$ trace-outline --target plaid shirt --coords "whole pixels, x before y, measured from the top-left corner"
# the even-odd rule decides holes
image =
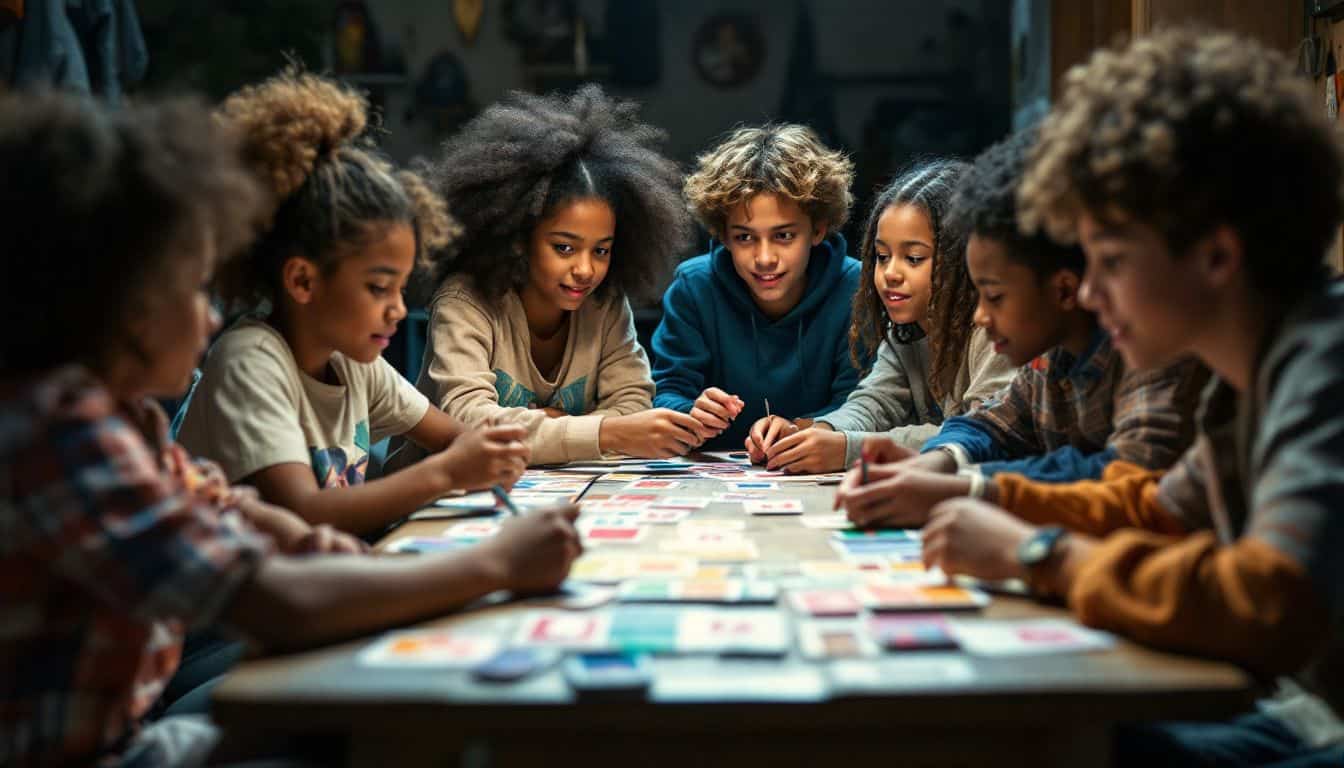
[[[939,434],[924,444],[924,453],[950,443],[961,447],[986,475],[1012,471],[1042,481],[1057,482],[1099,478],[1106,464],[1118,459],[1152,469],[1164,469],[1172,465],[1193,440],[1195,412],[1201,387],[1208,379],[1207,369],[1190,359],[1153,371],[1126,371],[1122,359],[1104,332],[1098,329],[1087,352],[1079,359],[1059,346],[1021,369],[1007,389],[969,414],[948,420]]]
[[[178,666],[184,629],[210,623],[267,552],[269,541],[186,485],[184,454],[167,440],[164,414],[155,405],[121,405],[85,370],[71,366],[34,379],[0,385],[0,765],[87,763],[101,757],[111,763],[133,738],[141,720]]]

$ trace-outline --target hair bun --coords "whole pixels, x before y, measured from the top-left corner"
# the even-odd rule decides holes
[[[277,206],[304,183],[319,160],[334,153],[364,132],[368,121],[368,104],[364,95],[350,87],[291,66],[279,74],[259,84],[245,87],[226,99],[219,111],[224,119],[233,123],[242,132],[245,157],[250,165],[274,195]]]

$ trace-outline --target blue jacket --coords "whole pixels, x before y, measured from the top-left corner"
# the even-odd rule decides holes
[[[848,256],[844,237],[835,232],[812,249],[806,274],[808,287],[800,303],[782,318],[772,321],[757,307],[745,282],[736,274],[730,253],[721,245],[680,265],[663,299],[664,316],[652,339],[653,375],[657,388],[653,405],[688,413],[702,390],[713,385],[742,398],[746,408],[724,433],[704,446],[711,450],[741,449],[752,423],[765,415],[764,399],[769,397],[771,413],[789,418],[812,417],[837,409],[858,383],[858,372],[850,361],[848,343],[852,299],[860,277],[861,263]]]

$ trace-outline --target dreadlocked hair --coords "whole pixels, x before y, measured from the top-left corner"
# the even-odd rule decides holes
[[[656,149],[666,139],[663,131],[639,120],[637,103],[612,100],[599,86],[590,83],[571,95],[552,94],[545,97],[516,91],[484,111],[443,144],[427,175],[463,227],[463,235],[435,258],[431,275],[436,286],[452,275],[467,275],[477,291],[491,301],[526,285],[529,271],[528,239],[536,225],[566,203],[597,198],[609,204],[617,221],[610,268],[594,296],[653,296],[665,283],[673,262],[690,245],[691,223],[680,196],[680,170]]]
[[[257,85],[247,86],[228,98],[219,109],[220,117],[242,132],[246,162],[269,191],[270,202],[268,227],[249,254],[216,273],[215,288],[229,309],[251,310],[266,304],[275,307],[282,265],[292,256],[310,259],[327,275],[335,269],[344,254],[386,235],[388,225],[409,224],[415,235],[417,268],[428,268],[430,252],[445,248],[460,231],[443,202],[415,171],[395,169],[363,135],[369,125],[366,96],[346,86],[292,67]]]
[[[931,280],[931,294],[927,324],[931,358],[929,384],[930,392],[940,400],[952,391],[973,329],[972,317],[976,303],[976,293],[967,272],[964,258],[965,232],[948,213],[955,187],[968,166],[958,160],[937,159],[917,163],[904,171],[879,192],[866,221],[860,248],[862,267],[859,287],[853,298],[851,326],[849,336],[851,358],[857,366],[872,358],[884,338],[895,344],[910,344],[925,336],[918,323],[893,325],[875,286],[877,224],[883,213],[893,206],[913,205],[927,215],[934,238],[934,251]]]

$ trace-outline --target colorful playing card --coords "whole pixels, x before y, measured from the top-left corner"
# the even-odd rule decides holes
[[[388,552],[403,553],[437,553],[454,552],[472,546],[472,542],[442,537],[405,537],[391,542],[387,547]]]
[[[451,496],[438,499],[433,502],[434,506],[438,507],[460,509],[489,510],[496,507],[496,499],[491,492],[486,491],[457,496]]]
[[[898,529],[852,529],[848,530],[837,530],[830,535],[832,539],[848,542],[864,542],[885,541],[908,542],[921,542],[921,535],[918,530]]]
[[[778,483],[774,481],[767,481],[752,480],[748,481],[735,481],[726,483],[731,490],[738,492],[767,491],[778,490]]]
[[[677,610],[658,607],[620,607],[613,612],[608,640],[610,646],[628,653],[664,653],[676,650],[680,616]]]
[[[767,499],[764,500],[743,501],[744,510],[749,514],[756,515],[801,515],[803,511],[803,503],[797,499]]]
[[[432,629],[395,632],[385,635],[359,654],[359,662],[365,665],[383,667],[469,667],[480,663],[494,655],[500,647],[500,641],[493,636],[445,629]]]
[[[692,511],[685,509],[668,509],[651,507],[641,511],[637,519],[644,524],[675,524],[681,522],[689,516]]]
[[[716,494],[713,499],[717,502],[725,502],[729,503],[750,501],[768,499],[770,494],[760,491],[749,491],[747,492],[729,492]]]
[[[677,480],[661,479],[651,479],[647,478],[637,480],[628,484],[627,488],[635,490],[671,490],[680,487],[681,482]]]
[[[957,642],[949,624],[943,616],[936,614],[909,614],[905,615],[881,615],[871,617],[867,623],[867,628],[877,645],[886,650],[928,650],[957,648]]]
[[[802,525],[809,528],[839,530],[852,529],[853,525],[847,518],[846,513],[836,513],[834,514],[822,514],[804,515],[798,519]]]
[[[789,599],[796,612],[814,616],[852,616],[861,612],[862,606],[851,590],[847,589],[803,589],[789,591]]]
[[[1059,619],[1032,619],[1028,620],[964,620],[951,623],[952,630],[964,650],[975,655],[992,656],[1017,656],[1106,650],[1114,647],[1115,639],[1109,633],[1088,629],[1070,621]]]
[[[688,519],[680,523],[678,527],[678,531],[697,530],[741,531],[745,529],[745,522],[739,519],[731,519],[697,518],[695,519]]]
[[[617,583],[634,577],[654,577],[666,579],[686,578],[695,573],[698,567],[697,561],[692,558],[670,555],[611,554],[604,552],[593,552],[582,555],[571,565],[570,578],[579,581],[602,583]]]
[[[778,611],[741,609],[733,610],[694,609],[683,611],[679,627],[677,649],[686,652],[714,652],[747,655],[783,655],[788,647],[785,620]]]
[[[695,556],[703,560],[714,562],[737,562],[753,560],[759,558],[759,551],[753,542],[741,539],[719,543],[683,539],[661,543],[661,548],[666,551]]]
[[[615,543],[638,543],[644,536],[647,529],[641,526],[621,526],[589,527],[581,529],[584,540],[588,542]]]
[[[673,497],[656,498],[649,505],[652,509],[675,509],[696,510],[705,508],[713,501],[709,498],[703,497]]]
[[[470,521],[458,523],[445,530],[444,535],[450,538],[466,541],[479,541],[493,536],[499,531],[499,523],[494,520],[485,520],[481,521]]]
[[[798,639],[800,651],[805,658],[814,659],[845,658],[855,658],[875,655],[877,650],[859,624],[851,619],[841,621],[803,621],[798,624]]]
[[[954,586],[929,587],[904,584],[884,584],[871,582],[857,588],[856,595],[864,605],[874,611],[978,610],[989,604],[989,597],[983,593]]]
[[[607,613],[576,613],[557,611],[538,611],[526,614],[520,623],[515,642],[519,645],[536,645],[576,649],[591,649],[606,647],[611,626],[611,615]]]
[[[612,496],[611,500],[617,502],[629,502],[637,504],[650,504],[658,501],[660,497],[656,494],[645,494],[624,493]]]

